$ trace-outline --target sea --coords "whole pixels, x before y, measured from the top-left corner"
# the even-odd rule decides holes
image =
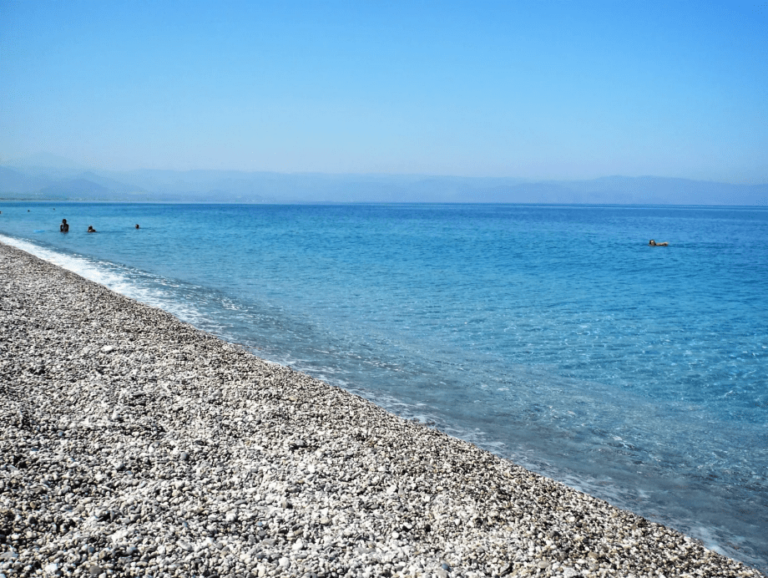
[[[592,206],[443,204],[238,205],[0,202],[0,239],[137,300],[165,310],[203,330],[242,345],[260,357],[299,370],[360,395],[405,418],[418,420],[609,502],[697,538],[708,547],[766,571],[768,567],[768,207]],[[71,224],[68,235],[58,232],[62,217]],[[651,238],[669,247],[649,247]],[[99,233],[85,233],[91,224]]]

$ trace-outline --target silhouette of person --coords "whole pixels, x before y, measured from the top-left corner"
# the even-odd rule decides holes
[[[62,219],[62,222],[60,226],[60,232],[64,233],[68,233],[69,229],[69,225],[66,220],[67,219]]]
[[[97,232],[90,224],[87,231],[89,233],[95,233]]]
[[[140,228],[139,224],[136,224],[135,227],[135,229],[140,229]]]

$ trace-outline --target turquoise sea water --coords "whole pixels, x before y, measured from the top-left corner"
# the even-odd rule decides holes
[[[540,472],[703,540],[710,547],[765,570],[768,566],[768,209],[756,208],[633,207],[474,205],[396,205],[280,206],[0,203],[0,241],[12,243],[144,302],[163,308],[203,329],[251,348],[257,355],[299,369],[360,394],[403,416],[424,420]],[[71,222],[70,234],[57,232],[61,217]],[[671,243],[668,248],[646,246],[650,238]],[[100,232],[85,234],[88,224]]]

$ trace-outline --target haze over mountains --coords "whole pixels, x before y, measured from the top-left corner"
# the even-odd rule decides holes
[[[28,158],[0,163],[0,200],[23,200],[151,202],[272,203],[375,202],[437,202],[595,204],[747,205],[768,205],[768,184],[743,185],[657,177],[626,177],[614,176],[582,181],[529,181],[511,178],[483,178],[421,175],[280,173],[215,170],[196,170],[188,171],[154,170],[112,171],[91,169],[54,155],[40,154]]]

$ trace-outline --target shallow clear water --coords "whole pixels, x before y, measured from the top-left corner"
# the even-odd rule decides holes
[[[288,365],[359,393],[402,415],[433,421],[443,430],[469,440],[538,471],[704,540],[711,547],[764,569],[768,568],[768,210],[759,208],[621,207],[442,205],[241,206],[7,203],[0,205],[0,237],[132,297],[163,308],[208,331],[251,348],[262,357]],[[69,235],[57,232],[61,217],[71,222]],[[672,246],[648,248],[650,237]],[[91,223],[100,233],[84,233]]]

